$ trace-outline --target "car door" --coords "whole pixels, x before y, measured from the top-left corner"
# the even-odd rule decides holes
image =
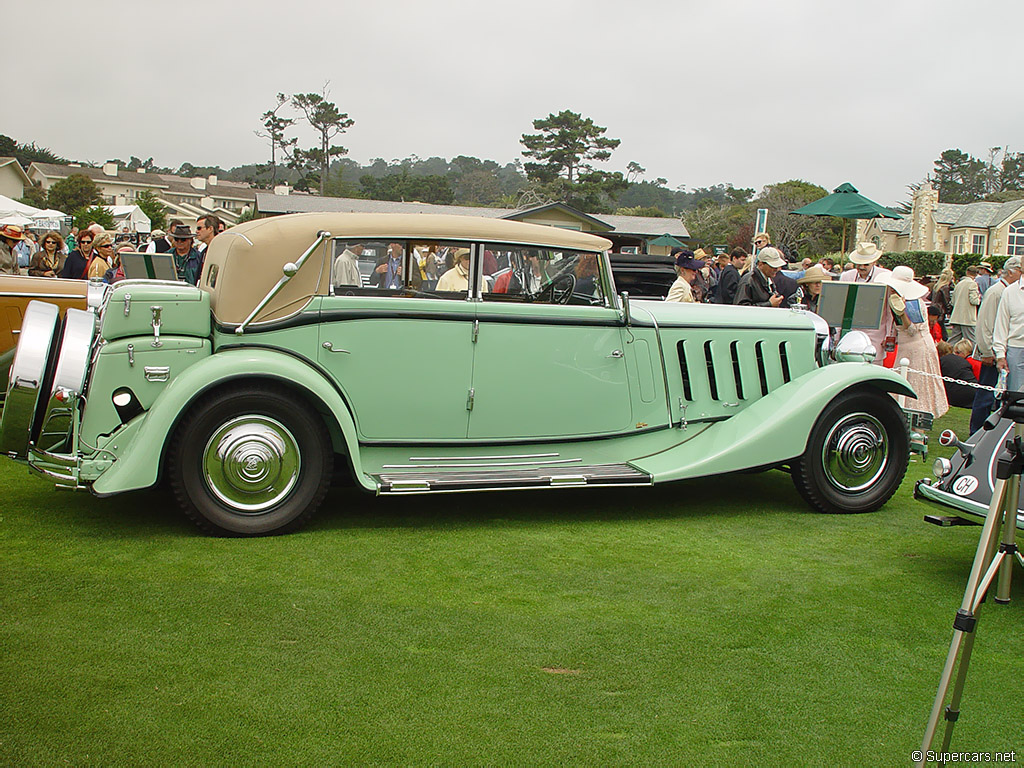
[[[569,261],[579,255],[545,253],[553,265],[539,281],[532,296],[527,285],[518,293],[483,292],[477,318],[469,436],[474,439],[537,439],[589,436],[628,431],[632,415],[621,321],[616,310],[606,305],[600,281]],[[502,246],[488,245],[485,249],[501,252]],[[520,249],[511,253],[514,267]],[[502,288],[502,281],[496,280],[493,287]]]
[[[466,439],[468,427],[467,397],[471,384],[473,349],[472,338],[475,304],[457,296],[422,298],[423,292],[411,288],[407,279],[405,288],[392,290],[360,286],[347,286],[340,294],[322,297],[318,362],[332,377],[348,402],[361,438],[370,441],[397,441],[406,442]],[[384,250],[373,243],[360,243],[370,252]],[[337,248],[339,254],[346,244],[342,243]]]

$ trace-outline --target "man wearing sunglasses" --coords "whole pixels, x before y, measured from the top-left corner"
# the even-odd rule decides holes
[[[197,284],[202,270],[203,258],[193,245],[194,234],[186,225],[177,225],[170,231],[173,247],[172,254],[177,272],[178,278],[193,285]]]
[[[85,279],[87,269],[93,250],[94,233],[88,229],[82,229],[78,236],[76,248],[70,252],[58,277],[68,279]]]

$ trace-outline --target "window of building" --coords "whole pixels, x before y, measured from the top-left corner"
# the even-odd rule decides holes
[[[1012,256],[1017,255],[1024,256],[1024,220],[1018,220],[1010,224],[1008,233],[1007,244],[1007,255]]]
[[[964,253],[965,237],[963,234],[958,234],[953,236],[953,245],[952,252],[955,254],[960,254]]]
[[[972,253],[981,254],[985,254],[986,244],[986,235],[982,234],[974,234],[972,238]]]

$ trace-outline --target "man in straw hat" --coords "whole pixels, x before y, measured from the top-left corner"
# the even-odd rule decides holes
[[[23,241],[25,237],[24,230],[18,225],[6,224],[0,226],[0,274],[20,274],[15,248],[19,242]]]
[[[876,263],[883,253],[874,243],[862,242],[848,256],[849,262],[854,265],[854,269],[844,271],[839,278],[840,282],[869,283],[880,283],[883,276],[890,272]],[[883,312],[882,326],[878,329],[863,329],[876,350],[875,364],[884,365],[887,357],[895,351],[896,343],[896,328],[891,313]]]
[[[973,357],[982,363],[977,383],[994,388],[998,379],[998,372],[995,366],[995,354],[993,349],[995,322],[1000,300],[1006,288],[1020,279],[1022,272],[1022,256],[1012,256],[1004,262],[1002,276],[985,291],[979,311],[975,333],[975,343]],[[974,396],[970,425],[971,435],[980,429],[994,407],[994,396],[992,390],[976,389]]]

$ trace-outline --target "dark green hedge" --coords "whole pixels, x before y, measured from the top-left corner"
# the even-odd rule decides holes
[[[1002,266],[1008,256],[987,256],[972,253],[970,254],[959,254],[953,255],[952,267],[958,278],[962,277],[966,272],[968,266],[976,265],[984,260],[990,264],[994,271],[998,271]]]
[[[944,252],[930,251],[909,251],[907,252],[888,252],[883,254],[879,260],[881,266],[890,269],[900,265],[910,266],[918,278],[928,275],[938,275],[946,266],[947,256]]]

